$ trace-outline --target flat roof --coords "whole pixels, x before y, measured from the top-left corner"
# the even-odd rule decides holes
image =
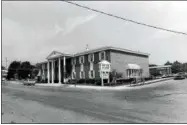
[[[137,51],[134,51],[126,49],[116,47],[108,46],[104,46],[106,47],[102,47],[98,48],[85,51],[74,54],[74,56],[78,56],[87,54],[96,52],[100,51],[109,50],[114,50],[124,52],[135,54],[147,56],[151,55],[150,54]]]
[[[170,65],[159,65],[161,66],[157,66],[149,67],[149,69],[158,68],[167,68],[172,66]]]

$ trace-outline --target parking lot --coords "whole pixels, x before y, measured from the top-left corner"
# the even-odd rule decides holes
[[[131,89],[116,91],[109,90],[105,91],[105,90],[100,91],[87,89],[83,89],[62,87],[50,88],[34,86],[24,86],[20,84],[2,84],[2,122],[5,123],[73,123],[186,123],[187,111],[187,79],[183,80],[170,80],[158,83],[143,86],[135,87]]]

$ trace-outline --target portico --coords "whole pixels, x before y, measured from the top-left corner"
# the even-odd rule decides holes
[[[58,82],[59,84],[64,83],[65,83],[65,80],[67,76],[67,61],[68,63],[71,56],[72,58],[72,55],[62,53],[55,51],[53,51],[47,58],[47,82],[48,84],[52,84]]]

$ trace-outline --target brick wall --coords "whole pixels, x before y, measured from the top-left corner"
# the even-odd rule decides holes
[[[116,69],[117,72],[119,72],[123,73],[123,77],[126,78],[127,78],[126,69],[127,64],[138,64],[143,70],[143,75],[144,77],[148,77],[149,75],[149,63],[148,56],[143,56],[135,54],[133,54],[122,52],[111,50],[110,52],[111,62],[111,66],[112,70],[115,69]]]
[[[99,52],[95,52],[97,53],[94,53],[94,57],[93,68],[95,71],[95,79],[99,79],[100,77],[99,71],[99,67],[98,63],[100,62],[99,59]],[[89,79],[89,75],[88,75],[90,68],[90,62],[88,60],[88,54],[87,54],[85,55],[84,56],[85,60],[84,64],[85,78],[88,79]],[[75,72],[76,70],[76,79],[80,79],[80,74],[79,76],[80,71],[80,67],[79,58],[81,56],[74,57],[76,58]],[[110,61],[110,51],[105,51],[106,55],[106,60]]]

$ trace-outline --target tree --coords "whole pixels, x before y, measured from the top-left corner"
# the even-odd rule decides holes
[[[187,63],[183,63],[182,66],[183,72],[187,72]]]
[[[36,67],[32,65],[30,65],[32,64],[28,61],[23,62],[13,61],[10,65],[8,69],[8,74],[7,78],[9,79],[14,78],[24,79],[29,78],[33,78],[33,76],[38,72],[33,70],[36,68]]]
[[[21,62],[17,61],[13,61],[9,66],[8,70],[7,79],[15,78],[16,76],[17,74],[18,76],[18,69],[20,68],[21,64]]]
[[[182,71],[182,64],[180,62],[176,61],[172,64],[172,67],[171,68],[173,73],[183,72]]]
[[[6,68],[3,66],[1,66],[1,70],[5,70]]]
[[[24,62],[22,62],[20,67],[18,71],[20,72],[18,72],[19,78],[23,79],[30,78],[31,78],[32,71],[34,67],[34,66],[29,63],[31,62],[26,61]]]
[[[116,82],[116,79],[121,78],[122,78],[123,74],[124,73],[117,72],[115,69],[111,71],[113,72],[110,73],[110,81],[115,82]]]
[[[168,61],[163,65],[172,65],[172,63]]]

